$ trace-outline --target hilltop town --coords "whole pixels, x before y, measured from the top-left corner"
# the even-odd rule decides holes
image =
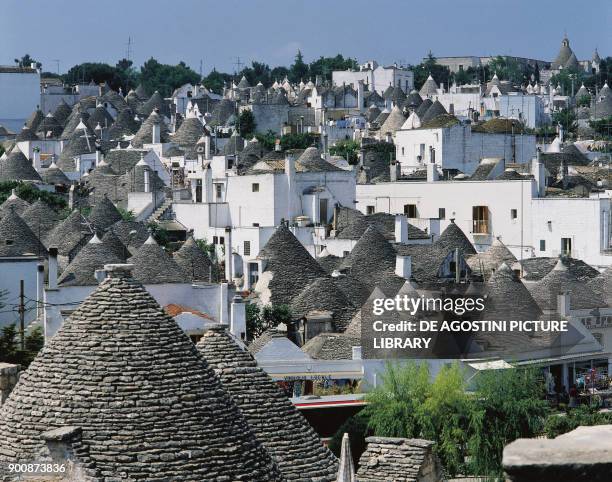
[[[299,51],[293,66],[275,72],[256,63],[232,75],[215,71],[175,85],[139,78],[128,61],[103,79],[76,67],[69,76],[49,75],[28,55],[0,72],[0,480],[134,480],[439,481],[505,474],[508,480],[609,480],[609,408],[612,359],[612,99],[609,52],[574,52],[566,35],[554,60],[501,56],[425,57],[415,66],[336,58],[307,64]],[[481,299],[483,311],[461,315],[462,320],[566,320],[566,332],[469,333],[466,339],[436,337],[430,345],[396,344],[384,354],[373,332],[372,302],[395,297],[399,299]],[[503,418],[503,408],[482,402],[495,380],[513,387],[536,387],[504,434],[488,444],[480,413]],[[591,407],[594,422],[560,426],[560,412],[579,405]],[[447,316],[449,311],[421,309],[386,319],[390,325]],[[397,406],[389,406],[382,395],[396,378],[415,389],[396,392]],[[577,444],[590,445],[586,463],[577,453]],[[18,469],[13,464],[36,464],[36,470]]]

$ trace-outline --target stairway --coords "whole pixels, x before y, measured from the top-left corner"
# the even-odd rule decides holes
[[[161,217],[166,213],[171,206],[173,201],[170,199],[166,198],[162,204],[147,218],[145,222],[146,224],[158,222]]]

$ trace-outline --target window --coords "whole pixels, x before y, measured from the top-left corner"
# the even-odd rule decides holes
[[[409,218],[416,218],[418,217],[417,206],[414,204],[408,204],[404,205],[404,214]]]
[[[252,186],[252,192],[259,192],[259,183],[253,183]]]
[[[565,256],[571,257],[572,255],[572,242],[571,238],[561,238],[561,254]]]
[[[517,219],[518,215],[518,213],[517,209],[511,209],[511,219],[513,220]]]
[[[343,250],[343,257],[347,257],[350,253],[350,252],[345,250],[344,252]]]
[[[592,333],[594,339],[603,347],[603,337],[602,333]]]
[[[366,214],[370,215],[375,213],[375,206],[372,206],[370,205],[366,207]]]
[[[444,220],[445,218],[445,208],[439,208],[439,215],[438,217],[440,220]]]
[[[419,152],[418,159],[419,163],[425,159],[425,144],[420,144],[419,148]]]
[[[216,194],[216,198],[219,199],[222,197],[222,184],[215,184]]]
[[[251,248],[250,241],[245,240],[244,243],[244,255],[246,256],[250,256],[251,252]]]
[[[472,232],[475,234],[489,234],[489,211],[487,206],[473,206],[473,228]]]
[[[401,155],[404,156],[405,154],[405,149],[403,146],[401,149]]]
[[[539,243],[539,250],[542,252],[546,251],[546,241],[544,240],[540,240]]]
[[[218,238],[217,236],[213,236],[213,243],[214,245],[218,244]]]
[[[224,242],[224,238],[225,237],[221,236],[219,238],[219,244],[224,245],[225,241]]]

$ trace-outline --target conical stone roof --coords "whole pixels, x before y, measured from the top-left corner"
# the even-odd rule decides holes
[[[13,209],[15,213],[21,216],[23,213],[30,205],[28,202],[20,198],[13,189],[11,194],[0,206],[0,219],[9,212]]]
[[[55,118],[50,112],[48,115],[44,117],[37,127],[35,131],[38,136],[42,139],[51,139],[58,138],[63,133],[63,128],[59,122]]]
[[[0,181],[37,181],[42,182],[42,179],[31,163],[16,145],[4,160],[0,160]]]
[[[40,122],[42,122],[42,121],[44,117],[44,113],[37,107],[37,109],[30,115],[26,121],[25,126],[27,127],[34,132],[37,128]]]
[[[114,254],[124,262],[130,255],[128,248],[123,243],[120,239],[115,233],[112,228],[105,232],[102,238],[102,243],[106,245]]]
[[[155,241],[152,236],[135,252],[132,257],[128,259],[129,263],[134,265],[133,274],[134,278],[144,284],[186,283],[190,282],[190,277],[186,274],[169,254],[160,246]]]
[[[169,138],[168,129],[161,115],[154,110],[143,123],[140,128],[134,136],[131,142],[132,146],[136,148],[141,148],[144,144],[148,144],[152,142],[153,124],[160,124],[160,139],[162,143],[168,142]]]
[[[65,125],[71,113],[71,109],[63,99],[59,104],[55,110],[53,114],[58,123],[62,126],[66,126]]]
[[[134,119],[135,115],[131,108],[125,108],[120,112],[112,125],[107,132],[108,138],[111,140],[118,140],[124,137],[133,135],[138,131],[139,127],[138,123]]]
[[[437,100],[427,109],[427,110],[423,116],[420,116],[421,124],[424,124],[434,119],[440,115],[447,114],[447,112],[443,105]]]
[[[498,267],[486,284],[486,296],[484,304],[485,308],[479,317],[484,320],[538,320],[543,313],[529,291],[506,263],[502,262]]]
[[[81,111],[79,104],[77,102],[73,108],[71,113],[67,120],[63,131],[60,137],[61,140],[66,140],[71,138],[74,132],[81,123],[87,127],[87,120],[89,117],[89,113]],[[90,133],[93,135],[93,132]]]
[[[588,282],[588,286],[598,295],[604,300],[608,307],[612,307],[612,267],[608,267],[599,275]]]
[[[411,108],[414,109],[421,105],[423,101],[422,97],[421,96],[416,90],[412,90],[409,94],[406,101],[406,105]]]
[[[260,368],[250,352],[240,346],[222,325],[214,325],[207,330],[197,346],[200,352],[218,376],[224,389],[228,391],[257,438],[275,461],[285,479],[289,481],[325,481],[332,482],[336,480],[337,460],[323,444],[314,430],[264,370]]]
[[[508,266],[512,266],[517,260],[510,250],[497,238],[496,238],[487,251],[483,253],[479,253],[471,257],[468,262],[473,271],[479,272],[488,277],[500,267],[502,263],[506,263]]]
[[[345,327],[349,324],[356,310],[352,304],[341,289],[336,285],[331,277],[321,277],[316,279],[304,288],[298,296],[293,299],[290,305],[292,315],[296,318],[308,315],[309,312],[316,311],[331,311],[336,331],[343,331]]]
[[[189,237],[177,252],[174,253],[173,257],[176,262],[189,277],[193,281],[203,281],[210,282],[213,265],[208,255],[202,251],[195,241],[192,235]]]
[[[164,100],[160,93],[156,90],[151,96],[140,108],[138,113],[144,116],[150,116],[155,109],[159,109],[161,113],[165,113],[166,108]]]
[[[40,174],[43,180],[46,184],[57,185],[64,185],[66,186],[71,184],[70,180],[60,168],[53,162],[48,168],[42,169]]]
[[[15,137],[16,142],[29,141],[34,141],[39,140],[35,133],[29,128],[28,127],[24,125],[20,132],[17,134],[16,139]]]
[[[270,303],[275,304],[288,304],[311,282],[319,277],[326,276],[323,269],[293,234],[285,225],[280,225],[259,254],[258,258],[267,260],[264,272],[271,274],[267,287],[270,292]]]
[[[75,158],[86,154],[94,154],[96,150],[95,135],[82,124],[80,124],[72,133],[64,147],[57,161],[57,166],[66,172],[74,172],[76,169],[76,163]]]
[[[46,239],[54,228],[58,225],[61,220],[57,212],[53,210],[50,206],[41,200],[38,200],[24,211],[21,217],[41,241],[45,244]]]
[[[570,58],[573,52],[569,45],[569,41],[566,36],[562,42],[561,47],[557,56],[551,65],[551,69],[556,70],[562,67],[564,67],[567,62]]]
[[[393,134],[402,127],[406,119],[400,108],[397,105],[392,108],[391,112],[385,121],[380,128],[380,132],[384,135],[389,132],[389,133]]]
[[[87,121],[90,128],[95,130],[98,125],[102,128],[108,128],[113,124],[114,120],[103,105],[98,105],[95,109],[90,115]]]
[[[585,283],[574,276],[560,258],[555,268],[539,281],[532,284],[527,285],[532,295],[540,307],[544,311],[557,311],[558,295],[562,293],[569,292],[570,296],[570,305],[571,309],[591,309],[605,306],[605,301]]]
[[[0,220],[0,257],[15,257],[30,254],[41,256],[46,256],[47,252],[44,246],[35,234],[18,214],[12,208]]]
[[[429,75],[425,82],[420,89],[419,94],[423,97],[431,96],[437,94],[438,85],[437,84],[431,75]]]
[[[200,120],[194,117],[189,117],[184,120],[179,128],[172,137],[172,141],[182,147],[192,147],[196,145],[198,141],[206,132],[204,126]]]
[[[433,105],[433,101],[430,100],[432,99],[427,98],[423,100],[423,102],[416,108],[415,113],[421,120],[429,108]]]
[[[130,278],[125,266],[108,266],[110,274],[64,323],[24,373],[0,411],[0,461],[48,459],[49,455],[41,434],[61,427],[74,427],[80,430],[81,461],[95,480],[213,480],[276,481],[281,479],[278,469],[259,442],[212,370],[187,336],[141,285]]]
[[[348,269],[351,275],[357,278],[372,289],[391,273],[394,272],[396,256],[395,250],[382,234],[375,227],[370,226],[356,244],[352,250],[342,263],[340,268]]]
[[[89,237],[92,233],[89,227],[90,223],[82,216],[78,210],[74,210],[71,214],[57,225],[50,233],[46,240],[46,247],[54,247],[58,249],[58,254],[64,256],[68,256],[73,249],[81,243],[84,237]]]
[[[97,230],[105,230],[118,221],[122,219],[121,215],[115,206],[105,195],[102,198],[98,200],[89,214],[88,219]]]
[[[442,248],[447,252],[454,251],[457,247],[463,255],[465,257],[476,254],[475,248],[458,225],[453,220],[434,243],[436,247]]]
[[[81,248],[75,257],[64,270],[58,280],[58,286],[96,286],[98,282],[95,276],[95,271],[103,268],[105,264],[118,264],[124,261],[121,256],[117,255],[112,247],[100,240],[97,235],[94,235],[85,246]]]
[[[113,231],[124,245],[131,248],[135,248],[139,247],[148,239],[149,235],[148,229],[143,222],[131,220],[123,220],[123,219],[113,224],[111,228]]]

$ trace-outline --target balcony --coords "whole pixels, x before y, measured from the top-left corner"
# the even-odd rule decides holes
[[[489,220],[479,220],[473,219],[475,220],[472,220],[473,227],[472,228],[472,234],[477,235],[486,235],[490,234]]]

